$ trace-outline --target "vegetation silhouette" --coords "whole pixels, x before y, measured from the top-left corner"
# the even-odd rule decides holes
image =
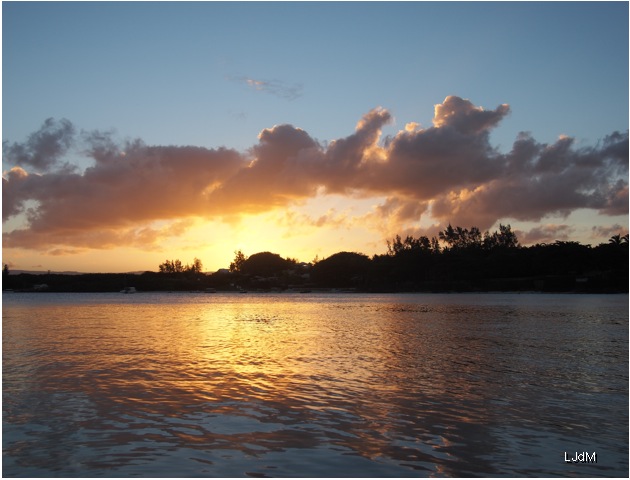
[[[311,277],[318,286],[326,286],[336,288],[350,288],[359,286],[364,284],[370,272],[371,260],[365,255],[360,253],[350,252],[340,252],[318,262],[312,267]]]
[[[297,263],[297,261],[282,258],[279,254],[268,252],[261,252],[253,255],[243,261],[238,271],[243,274],[264,277],[273,277],[279,275],[288,270],[292,269]]]
[[[192,265],[188,265],[188,263],[185,267],[179,259],[172,261],[166,260],[165,262],[159,265],[159,273],[182,273],[186,272],[191,273],[201,273],[203,269],[203,265],[200,259],[195,257]]]
[[[119,291],[124,286],[133,286],[139,291],[309,291],[313,289],[347,289],[370,292],[523,291],[615,293],[628,291],[628,235],[613,235],[608,242],[594,247],[573,241],[558,241],[523,247],[509,225],[500,225],[498,231],[482,233],[477,227],[465,228],[449,225],[435,237],[397,236],[387,243],[387,253],[370,257],[361,253],[343,251],[310,263],[304,263],[269,252],[259,252],[248,257],[239,249],[229,267],[210,274],[202,273],[202,261],[195,257],[192,265],[183,265],[180,260],[167,260],[158,266],[158,272],[145,272],[141,274],[86,274],[80,275],[11,273],[5,263],[3,270],[3,289],[22,291],[74,291],[78,292]]]

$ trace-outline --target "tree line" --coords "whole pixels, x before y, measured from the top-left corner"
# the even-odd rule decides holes
[[[499,230],[482,232],[476,227],[467,228],[448,226],[435,237],[397,236],[387,242],[387,253],[371,257],[357,252],[339,252],[321,260],[316,259],[306,266],[292,259],[283,259],[280,255],[263,252],[248,257],[238,250],[229,270],[244,288],[281,288],[292,284],[323,288],[337,288],[376,292],[425,291],[557,291],[628,292],[628,236],[614,235],[608,243],[593,247],[572,241],[559,241],[527,247],[521,246],[510,225],[499,225]]]
[[[192,265],[186,264],[185,267],[179,259],[173,260],[167,260],[158,266],[158,271],[161,273],[201,273],[203,270],[203,265],[200,259],[195,257],[193,261]]]
[[[239,249],[229,267],[212,274],[203,273],[203,263],[197,258],[185,265],[179,260],[167,260],[159,265],[157,272],[148,272],[138,275],[123,274],[47,275],[9,275],[8,266],[3,268],[3,288],[29,289],[35,284],[44,284],[52,291],[117,291],[123,286],[134,286],[140,291],[163,290],[181,291],[238,290],[282,291],[288,289],[348,289],[371,292],[458,291],[549,291],[628,292],[628,235],[613,235],[608,242],[594,247],[573,241],[558,241],[526,247],[520,244],[510,225],[499,225],[498,231],[482,233],[477,227],[465,228],[449,225],[435,237],[396,236],[387,242],[387,252],[369,257],[362,253],[344,251],[306,263],[271,252],[259,252],[248,257]]]

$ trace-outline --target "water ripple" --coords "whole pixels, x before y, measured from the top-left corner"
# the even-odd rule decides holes
[[[627,474],[628,322],[627,296],[569,296],[315,295],[310,297],[211,295],[136,295],[139,300],[103,295],[74,297],[61,295],[31,296],[3,298],[3,475],[8,476],[415,476],[623,476]],[[563,462],[563,451],[597,450],[599,463],[579,466]]]

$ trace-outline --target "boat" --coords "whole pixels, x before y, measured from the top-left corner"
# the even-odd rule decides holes
[[[134,288],[136,287],[124,287],[120,292],[120,293],[129,294],[135,293],[138,291]]]

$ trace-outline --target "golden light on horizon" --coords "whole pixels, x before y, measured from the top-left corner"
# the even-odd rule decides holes
[[[613,133],[601,146],[587,152],[578,149],[571,137],[561,136],[553,145],[539,144],[529,135],[519,136],[513,152],[500,155],[490,142],[488,133],[511,111],[506,103],[490,111],[458,96],[449,96],[435,107],[433,126],[423,130],[418,122],[410,121],[398,133],[382,138],[382,129],[394,121],[391,112],[379,106],[362,115],[353,134],[321,143],[303,129],[286,123],[259,130],[258,143],[244,154],[233,149],[184,146],[146,146],[142,141],[116,143],[108,134],[96,135],[89,157],[95,162],[81,174],[64,170],[54,157],[24,159],[19,152],[28,151],[29,143],[8,146],[14,164],[33,164],[31,173],[16,165],[3,173],[3,194],[6,201],[3,242],[10,266],[26,269],[93,271],[125,271],[152,270],[166,259],[179,259],[184,263],[198,257],[209,272],[228,266],[236,249],[247,255],[267,251],[306,262],[345,250],[371,255],[382,253],[387,240],[397,235],[434,236],[448,224],[489,230],[501,223],[537,221],[552,217],[588,208],[591,217],[581,222],[579,236],[594,238],[626,230],[628,185],[614,162],[623,162],[623,149],[627,147],[627,135]],[[528,174],[540,161],[557,163],[570,171],[592,164],[612,167],[592,169],[596,179],[575,205],[565,211],[566,198],[573,192],[584,192],[585,175],[564,175],[560,169],[548,169],[535,178]],[[71,122],[48,119],[31,140],[53,133],[60,137],[57,150],[73,143]],[[559,230],[530,226],[530,238],[552,237]],[[598,214],[604,212],[614,224],[600,226]],[[27,257],[40,266],[23,265]],[[565,178],[574,183],[559,188]],[[519,161],[521,150],[530,154]],[[111,142],[104,150],[99,141]],[[573,227],[559,225],[566,232]],[[530,203],[532,196],[542,200]]]

